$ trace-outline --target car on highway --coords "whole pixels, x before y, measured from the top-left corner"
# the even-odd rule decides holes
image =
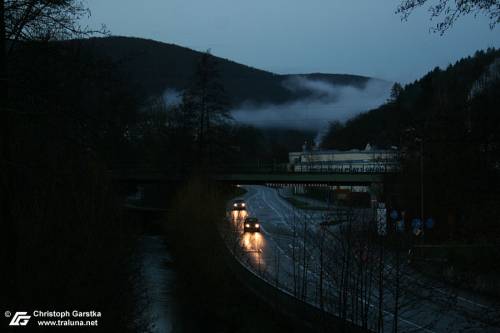
[[[243,199],[238,199],[233,202],[233,210],[245,210],[246,208],[246,204]]]
[[[247,217],[244,222],[244,232],[260,232],[260,224],[258,219],[254,217]]]

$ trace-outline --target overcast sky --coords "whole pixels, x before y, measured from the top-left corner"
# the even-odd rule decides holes
[[[393,0],[219,0],[86,0],[92,14],[90,25],[95,27],[103,23],[115,35],[142,37],[175,44],[203,51],[210,48],[213,54],[255,67],[278,73],[305,73],[314,72],[358,74],[398,81],[407,82],[418,78],[436,66],[445,66],[480,49],[491,47],[500,47],[500,27],[489,30],[487,18],[481,17],[464,17],[444,36],[428,32],[432,25],[425,7],[414,13],[407,22],[401,22],[400,17],[394,13],[399,1]]]

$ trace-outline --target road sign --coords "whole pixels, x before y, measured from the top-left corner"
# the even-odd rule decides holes
[[[404,232],[405,226],[404,220],[398,220],[400,221],[396,221],[396,231],[399,232]]]
[[[412,221],[412,231],[416,236],[420,235],[422,227],[422,221],[418,218],[414,218]]]

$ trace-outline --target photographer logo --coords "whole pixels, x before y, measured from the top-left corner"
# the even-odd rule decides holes
[[[10,326],[25,326],[27,325],[29,320],[32,317],[29,315],[27,315],[27,312],[16,312],[11,321],[9,325]]]

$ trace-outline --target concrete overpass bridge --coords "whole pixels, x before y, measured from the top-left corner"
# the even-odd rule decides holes
[[[299,173],[289,172],[287,173],[229,173],[215,174],[211,176],[215,181],[242,184],[256,184],[279,183],[306,184],[319,184],[342,185],[364,185],[368,186],[374,184],[383,184],[385,174],[365,174],[335,173],[321,173],[317,172],[313,173]]]
[[[293,172],[280,165],[268,166],[260,166],[248,167],[228,166],[221,169],[216,168],[203,172],[216,182],[221,182],[239,184],[259,184],[276,183],[309,184],[350,185],[354,186],[359,185],[363,185],[382,184],[386,178],[395,172],[386,172],[382,171],[372,172],[333,171],[321,170],[310,172]],[[161,170],[156,168],[133,167],[135,168],[118,168],[110,170],[109,173],[113,181],[117,182],[132,183],[172,183],[181,182],[189,177],[193,172],[173,168]]]

